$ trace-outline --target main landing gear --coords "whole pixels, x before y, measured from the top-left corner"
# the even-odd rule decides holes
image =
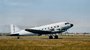
[[[53,35],[55,36],[51,35],[50,34],[49,39],[58,39],[58,35]]]

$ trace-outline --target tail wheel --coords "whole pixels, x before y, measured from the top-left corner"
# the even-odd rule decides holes
[[[55,35],[54,38],[57,39],[58,39],[58,35]]]
[[[17,35],[17,39],[20,39],[19,35],[18,37]]]
[[[53,39],[53,36],[49,36],[49,39]]]

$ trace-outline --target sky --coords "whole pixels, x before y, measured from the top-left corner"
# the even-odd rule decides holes
[[[22,26],[20,27],[23,28],[21,27],[26,28],[38,26],[48,24],[59,22],[63,22],[66,21],[74,24],[74,27],[67,31],[72,32],[83,32],[81,33],[86,32],[90,32],[90,0],[0,0],[0,32],[10,32],[10,24],[14,24],[18,26]]]

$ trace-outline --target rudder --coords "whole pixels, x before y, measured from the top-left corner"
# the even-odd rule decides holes
[[[21,30],[16,26],[12,24],[11,24],[10,28],[11,26],[11,34],[17,34],[15,33]]]

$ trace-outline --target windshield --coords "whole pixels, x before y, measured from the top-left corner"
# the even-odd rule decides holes
[[[68,23],[68,22],[64,24],[66,25],[70,23]]]

